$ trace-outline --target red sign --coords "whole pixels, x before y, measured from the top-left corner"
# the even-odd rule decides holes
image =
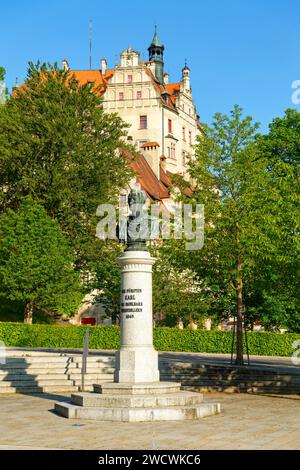
[[[96,325],[96,318],[94,317],[86,317],[81,319],[81,324],[84,325],[92,325],[92,326]]]

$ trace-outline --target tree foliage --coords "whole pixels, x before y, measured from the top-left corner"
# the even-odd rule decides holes
[[[5,103],[8,94],[8,90],[5,84],[5,80],[6,72],[4,68],[0,66],[0,105]]]
[[[257,133],[258,125],[253,123],[250,117],[243,117],[241,109],[237,105],[228,116],[217,113],[211,127],[205,126],[204,134],[198,141],[195,158],[190,165],[190,173],[195,185],[193,201],[205,205],[205,238],[203,250],[196,252],[180,253],[179,258],[182,266],[190,266],[204,282],[219,304],[218,309],[223,316],[237,315],[237,362],[242,363],[242,323],[244,312],[249,320],[255,309],[258,318],[274,324],[275,309],[279,318],[285,301],[289,297],[291,274],[286,279],[279,273],[295,272],[296,265],[290,254],[296,250],[297,218],[295,203],[297,197],[296,186],[291,182],[292,171],[282,167],[289,164],[282,159],[278,163],[271,162],[263,146],[268,144]],[[278,281],[285,283],[280,295],[276,295],[277,308],[272,308],[262,314],[262,305],[271,307]]]
[[[31,323],[34,308],[47,309],[72,314],[72,306],[81,299],[79,276],[74,271],[73,265],[74,261],[73,251],[62,234],[58,223],[49,217],[44,209],[33,201],[31,197],[26,197],[16,211],[9,209],[0,217],[0,292],[11,300],[24,302],[25,308],[25,321]]]
[[[117,115],[104,112],[99,92],[92,84],[80,85],[69,71],[58,70],[56,66],[36,65],[30,64],[26,83],[17,90],[0,109],[0,210],[4,211],[8,208],[17,208],[23,198],[29,195],[46,209],[47,213],[58,221],[64,234],[71,240],[76,253],[76,266],[82,268],[87,268],[97,261],[98,253],[101,249],[101,242],[95,238],[96,212],[97,206],[102,203],[116,202],[119,190],[127,183],[130,173],[120,150],[127,126]]]
[[[293,331],[300,332],[300,241],[299,237],[300,229],[300,189],[299,182],[300,146],[300,113],[292,109],[287,109],[283,117],[274,119],[269,127],[269,133],[259,137],[257,145],[260,156],[266,160],[268,179],[268,196],[270,211],[270,221],[268,229],[271,233],[272,237],[273,252],[266,262],[262,260],[257,266],[256,274],[253,280],[254,287],[248,299],[249,307],[263,322],[267,326],[284,326]]]
[[[208,314],[209,303],[207,301],[207,294],[203,289],[203,283],[197,278],[196,273],[187,267],[182,267],[178,269],[172,262],[173,253],[171,248],[172,244],[167,243],[152,247],[152,253],[157,259],[153,267],[153,310],[156,320],[156,325],[169,326],[176,326],[180,320],[186,327],[192,322],[198,323],[200,327]]]

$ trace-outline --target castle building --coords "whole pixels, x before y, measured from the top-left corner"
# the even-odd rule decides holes
[[[70,68],[67,59],[63,60],[62,67],[73,75],[80,85],[89,83],[94,85],[93,91],[103,97],[103,107],[108,113],[116,112],[129,125],[127,141],[138,149],[138,155],[133,156],[128,148],[120,149],[124,154],[135,175],[127,188],[121,191],[120,198],[126,198],[129,189],[137,185],[145,191],[149,202],[153,202],[171,214],[178,203],[174,201],[173,193],[181,189],[188,197],[193,194],[189,187],[178,188],[172,180],[172,174],[179,174],[189,180],[187,163],[193,156],[193,149],[197,136],[201,134],[201,128],[192,95],[192,89],[190,83],[190,70],[186,63],[182,69],[181,80],[175,83],[169,83],[169,76],[164,67],[164,46],[159,39],[156,29],[148,50],[149,56],[147,61],[140,57],[140,53],[129,47],[120,53],[120,63],[116,62],[114,68],[108,68],[107,59],[102,59],[99,69],[89,70],[74,70]],[[85,297],[77,314],[72,318],[71,323],[99,324],[103,323],[104,307],[94,301],[99,291],[93,291]]]
[[[149,56],[148,62],[141,58],[139,52],[129,47],[120,53],[120,63],[117,61],[113,69],[108,69],[107,60],[102,58],[100,70],[72,70],[80,83],[93,82],[97,86],[102,85],[101,91],[104,109],[110,112],[117,112],[123,120],[129,124],[127,140],[136,147],[147,162],[156,176],[160,180],[162,164],[166,173],[180,174],[187,177],[187,163],[193,154],[193,146],[201,130],[195,105],[193,100],[190,79],[190,70],[186,64],[182,69],[181,80],[175,83],[169,83],[169,76],[164,67],[164,46],[160,41],[156,30],[148,50]],[[63,61],[63,67],[68,68],[67,61]]]
[[[107,81],[107,86],[104,96],[104,108],[110,112],[117,112],[130,126],[128,133],[128,140],[135,144],[145,157],[156,174],[158,174],[161,154],[165,156],[165,164],[166,170],[172,173],[186,174],[186,165],[193,152],[192,146],[200,131],[196,109],[192,96],[192,91],[190,83],[190,69],[185,65],[182,70],[182,77],[180,82],[174,83],[168,83],[168,73],[164,72],[164,47],[155,31],[153,39],[148,49],[150,57],[148,61],[141,60],[139,52],[129,48],[122,52],[120,65],[116,64],[113,71],[109,71],[110,77]],[[101,74],[106,78],[106,60],[102,59]]]

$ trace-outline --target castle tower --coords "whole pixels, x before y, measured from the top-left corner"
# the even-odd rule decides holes
[[[155,25],[155,31],[153,39],[149,47],[148,46],[149,57],[149,61],[154,62],[155,64],[155,75],[157,80],[162,84],[164,84],[164,65],[163,56],[164,46],[160,41],[157,34],[157,29]]]
[[[182,70],[182,79],[183,91],[186,92],[190,92],[190,70],[185,60],[185,65]]]

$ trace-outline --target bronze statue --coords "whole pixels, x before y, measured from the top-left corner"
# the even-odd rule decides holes
[[[152,238],[153,238],[153,232],[157,224],[149,215],[144,206],[147,200],[147,197],[144,191],[139,189],[131,189],[127,199],[130,212],[128,218],[120,223],[117,228],[117,237],[120,242],[128,244],[127,245],[126,251],[147,251],[146,242]]]

